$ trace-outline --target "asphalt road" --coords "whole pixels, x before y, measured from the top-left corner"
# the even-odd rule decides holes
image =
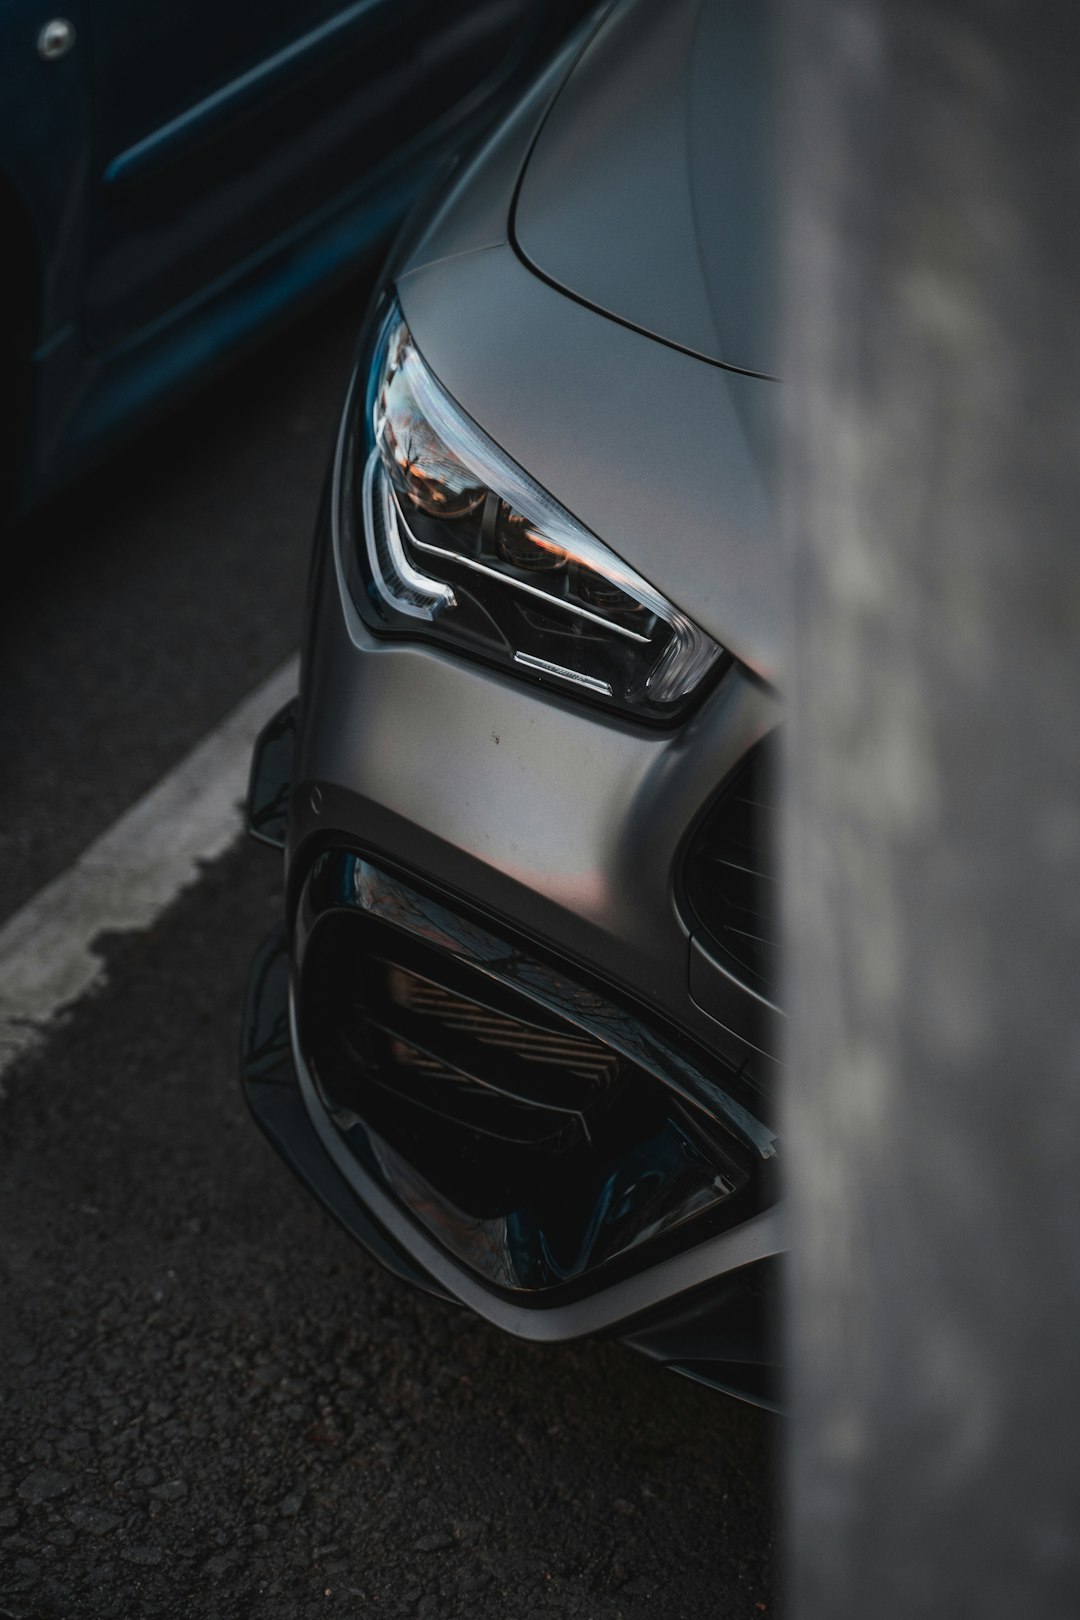
[[[280,907],[277,859],[241,843],[180,897],[149,932],[103,938],[107,983],[56,1022],[43,1047],[5,1076],[0,1123],[0,1615],[39,1620],[166,1616],[217,1620],[387,1614],[513,1620],[552,1615],[613,1620],[749,1620],[781,1613],[775,1550],[774,1420],[659,1371],[611,1342],[544,1348],[514,1343],[455,1309],[412,1293],[367,1258],[302,1193],[249,1122],[235,1081],[238,1019],[247,961]],[[0,608],[0,727],[5,787],[0,828],[0,921],[55,875],[295,647],[309,536],[362,295],[356,288],[71,494],[35,524]]]
[[[4,789],[0,834],[0,921],[65,866],[298,645],[310,539],[366,289],[355,286],[126,450],[10,540],[0,600],[0,751]]]

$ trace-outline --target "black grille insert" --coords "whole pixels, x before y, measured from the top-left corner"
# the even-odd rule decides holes
[[[685,878],[687,896],[713,950],[746,982],[775,1001],[778,963],[779,899],[776,856],[779,802],[776,784],[776,743],[771,735],[757,744],[734,773],[699,830],[686,859]]]

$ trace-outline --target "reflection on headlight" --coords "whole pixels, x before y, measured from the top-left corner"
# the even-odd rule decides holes
[[[349,485],[357,494],[369,588],[363,604],[380,629],[426,635],[449,647],[494,661],[508,670],[588,695],[645,717],[672,718],[717,662],[723,651],[638,574],[625,565],[500,450],[450,399],[424,363],[395,303],[381,329],[372,362],[363,417],[354,427]]]

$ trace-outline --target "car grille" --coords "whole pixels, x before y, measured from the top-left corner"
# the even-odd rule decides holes
[[[754,747],[727,784],[692,843],[685,867],[685,888],[692,908],[716,954],[741,978],[774,1000],[778,967],[779,894],[776,861],[778,810],[774,738],[768,737]]]

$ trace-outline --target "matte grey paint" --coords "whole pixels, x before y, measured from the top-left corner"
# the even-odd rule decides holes
[[[566,297],[535,276],[507,244],[439,260],[400,277],[397,287],[403,311],[424,359],[459,404],[491,437],[607,545],[765,679],[777,680],[783,639],[779,546],[768,495],[770,420],[776,385],[713,366],[642,335]]]
[[[511,203],[521,169],[553,97],[596,25],[595,19],[577,29],[511,113],[473,155],[434,207],[429,203],[428,218],[416,222],[417,235],[405,246],[405,256],[396,271],[399,275],[446,257],[508,242]]]
[[[741,1020],[752,1045],[760,1038],[760,1003],[746,991],[726,1004],[727,1028],[692,998],[689,986],[690,931],[673,898],[674,865],[681,842],[718,783],[777,718],[777,700],[734,665],[684,728],[663,732],[613,723],[609,715],[421,643],[376,639],[358,617],[328,535],[324,537],[311,641],[319,653],[305,665],[296,781],[290,807],[289,867],[305,868],[304,842],[341,831],[347,841],[393,860],[478,903],[573,961],[586,962],[739,1065],[748,1055]],[[310,805],[314,786],[322,793],[319,814]]]
[[[771,199],[774,195],[770,134],[776,116],[771,95],[772,5],[766,0],[632,0],[616,7],[592,40],[553,104],[524,172],[512,227],[517,247],[542,274],[601,310],[715,361],[756,372],[775,373]]]

